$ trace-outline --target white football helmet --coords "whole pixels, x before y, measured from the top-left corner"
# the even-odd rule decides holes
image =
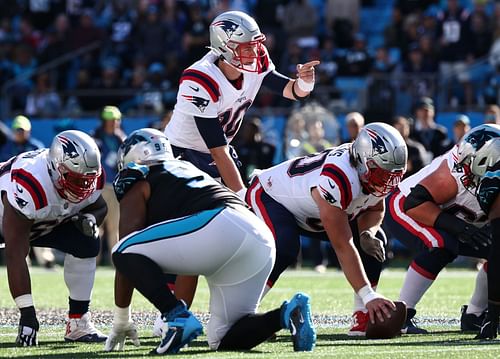
[[[492,167],[500,158],[499,152],[500,136],[500,125],[494,124],[483,124],[472,129],[464,135],[458,146],[458,161],[457,159],[458,166],[462,168],[464,174],[461,178],[462,183],[467,189],[471,189],[475,188],[486,171],[488,167]]]
[[[210,36],[210,49],[216,54],[238,69],[250,72],[260,72],[267,56],[267,52],[263,44],[266,38],[261,32],[256,22],[252,17],[241,11],[229,11],[221,14],[214,19],[209,28]]]
[[[376,196],[385,196],[398,186],[406,170],[408,152],[406,144],[403,138],[395,128],[385,123],[376,122],[367,125],[363,127],[353,143],[351,147],[351,160],[357,171],[363,187],[369,192]]]
[[[100,175],[102,170],[100,152],[94,140],[88,135],[80,131],[74,130],[70,130],[62,132],[55,136],[50,147],[48,155],[48,167],[50,176],[59,194],[64,198],[73,203],[78,203],[89,197],[96,190],[97,180]]]
[[[132,162],[138,164],[149,164],[166,161],[174,158],[170,143],[163,132],[152,128],[143,128],[132,132],[120,146],[117,154],[118,158],[118,168],[120,172],[128,163]]]

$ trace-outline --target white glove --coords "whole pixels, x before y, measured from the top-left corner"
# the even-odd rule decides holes
[[[386,257],[385,254],[384,242],[380,239],[376,237],[369,231],[363,231],[360,235],[360,245],[364,252],[369,255],[373,257],[380,262],[384,262]]]
[[[114,314],[113,327],[106,341],[104,351],[113,351],[118,344],[118,350],[123,350],[126,338],[129,338],[132,342],[134,346],[139,346],[140,344],[136,327],[130,317],[130,307],[125,308],[115,307]]]
[[[138,338],[138,333],[135,324],[131,321],[126,324],[128,325],[118,327],[114,325],[106,341],[104,351],[113,351],[118,344],[117,350],[121,351],[124,347],[125,341],[128,337],[131,340],[134,346],[140,346],[140,342]]]

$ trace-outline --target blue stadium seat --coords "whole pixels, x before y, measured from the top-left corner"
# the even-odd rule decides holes
[[[367,86],[367,79],[364,77],[338,77],[335,81],[335,85],[341,93],[341,97],[346,103],[348,107],[356,107],[360,99],[359,96],[361,92],[366,90]]]

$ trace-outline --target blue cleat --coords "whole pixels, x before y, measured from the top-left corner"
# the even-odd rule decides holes
[[[285,301],[281,308],[281,318],[283,327],[289,329],[291,333],[294,347],[294,351],[312,351],[315,345],[316,339],[316,334],[313,322],[312,322],[309,296],[303,293],[297,293],[289,302]]]
[[[203,333],[203,329],[202,325],[196,317],[189,311],[184,303],[180,303],[175,308],[168,312],[162,314],[163,324],[161,329],[162,335],[160,345],[152,352],[155,354],[165,354],[176,353],[187,344]]]

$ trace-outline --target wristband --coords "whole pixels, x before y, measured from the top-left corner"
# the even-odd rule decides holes
[[[125,308],[122,308],[115,305],[113,322],[115,326],[124,326],[130,322],[131,318],[131,307],[129,306]]]
[[[25,294],[14,298],[16,305],[19,309],[28,307],[33,306],[34,306],[33,299],[31,294]]]
[[[363,302],[364,305],[366,306],[367,303],[373,300],[378,298],[382,298],[381,294],[376,293],[369,284],[367,284],[358,291],[357,293],[361,298]]]
[[[305,92],[311,92],[314,88],[314,82],[305,82],[303,79],[299,78],[296,80],[299,88],[301,90]]]

